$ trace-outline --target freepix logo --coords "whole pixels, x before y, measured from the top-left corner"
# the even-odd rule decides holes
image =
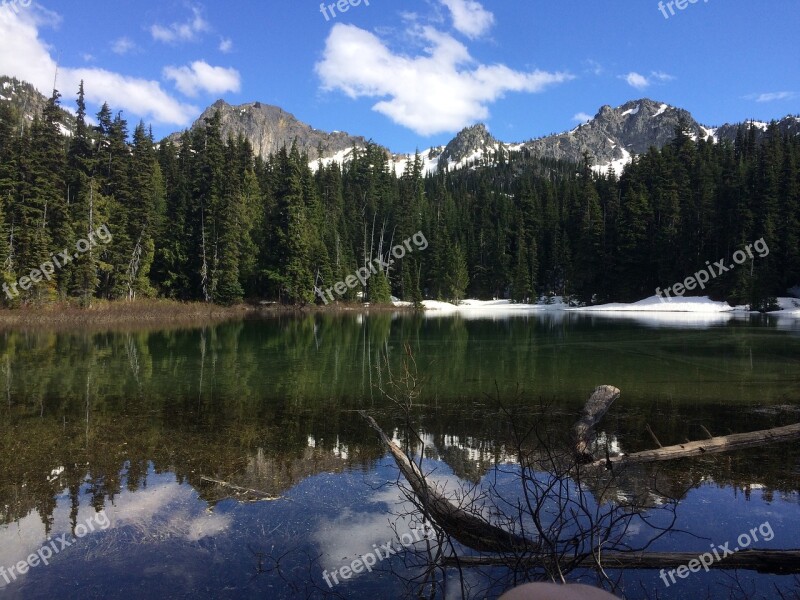
[[[15,14],[19,14],[21,8],[25,9],[29,8],[32,4],[32,0],[5,0],[2,4],[3,8],[11,11]]]
[[[330,21],[331,18],[336,18],[337,14],[337,8],[339,13],[344,13],[348,11],[350,7],[356,7],[362,4],[362,0],[338,0],[337,2],[329,4],[324,3],[320,4],[320,11],[323,15],[326,21]],[[363,0],[363,3],[367,6],[369,6],[369,0]]]
[[[97,530],[106,530],[112,525],[105,511],[100,511],[82,523],[76,525],[74,531],[74,538],[69,537],[66,533],[54,538],[50,539],[35,553],[30,554],[27,558],[9,567],[0,565],[0,577],[8,584],[16,581],[19,576],[23,576],[30,570],[41,565],[49,565],[52,558],[73,545],[80,539]]]
[[[668,19],[676,14],[674,7],[678,8],[680,10],[684,10],[691,4],[695,4],[699,2],[699,0],[671,0],[665,3],[663,0],[658,3],[658,8],[666,19]],[[709,0],[703,0],[705,4]],[[669,15],[667,12],[669,9]]]

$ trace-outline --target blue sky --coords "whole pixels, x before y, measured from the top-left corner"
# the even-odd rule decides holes
[[[690,110],[698,120],[708,125],[754,118],[764,120],[800,113],[800,6],[796,0],[775,0],[757,5],[751,0],[680,0],[670,8],[651,0],[618,0],[611,2],[515,0],[367,0],[325,19],[316,0],[232,0],[221,2],[182,0],[71,0],[65,2],[6,0],[0,8],[0,73],[27,79],[47,94],[59,62],[58,84],[65,106],[72,107],[78,80],[84,78],[93,114],[103,99],[132,122],[151,122],[158,137],[185,128],[217,97],[234,104],[255,101],[278,105],[316,128],[361,134],[400,153],[447,142],[461,127],[483,121],[503,141],[519,141],[569,129],[604,104],[616,105],[645,96]]]

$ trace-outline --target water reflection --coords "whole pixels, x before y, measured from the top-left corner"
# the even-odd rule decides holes
[[[152,584],[182,568],[186,572],[171,584],[222,598],[225,585],[241,596],[256,595],[286,578],[284,571],[266,568],[281,550],[301,553],[286,561],[303,574],[289,579],[305,590],[320,565],[335,567],[346,557],[392,538],[386,513],[399,502],[395,489],[380,487],[397,477],[382,448],[354,411],[365,408],[398,437],[396,413],[376,389],[385,384],[385,365],[397,369],[407,341],[425,380],[424,395],[414,413],[425,444],[425,456],[445,476],[476,484],[492,476],[496,465],[515,463],[511,430],[497,402],[510,403],[521,420],[547,419],[551,431],[567,431],[588,392],[600,383],[614,383],[624,395],[603,423],[602,437],[630,452],[653,446],[645,426],[650,424],[665,445],[703,436],[701,424],[719,435],[798,421],[800,337],[765,324],[740,322],[708,330],[661,330],[603,318],[520,319],[496,322],[375,315],[361,318],[317,316],[231,323],[198,329],[133,333],[2,332],[0,340],[0,480],[0,565],[11,565],[38,549],[46,538],[70,531],[97,511],[106,510],[112,528],[87,538],[47,569],[34,570],[6,590],[29,598],[53,592],[73,565],[93,561],[82,576],[113,597],[118,574],[124,557],[146,569],[172,555],[172,564],[143,577]],[[800,450],[790,445],[657,468],[661,491],[687,501],[712,489],[736,507],[741,501],[796,506],[800,479]],[[663,499],[651,496],[652,468],[629,472],[613,490],[597,488],[596,499],[635,498],[656,507]],[[233,502],[238,496],[204,476],[287,500],[276,502]],[[223,576],[196,573],[204,561],[232,560],[238,565]]]

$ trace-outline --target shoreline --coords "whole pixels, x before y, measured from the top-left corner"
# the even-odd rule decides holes
[[[424,314],[429,317],[440,317],[449,315],[475,318],[550,313],[572,313],[614,316],[665,317],[683,315],[687,317],[716,317],[752,314],[746,307],[734,307],[702,297],[692,297],[673,303],[658,303],[651,298],[628,304],[619,303],[584,307],[569,306],[558,298],[552,304],[515,304],[505,300],[485,301],[465,300],[459,306],[443,302],[424,300],[422,308],[416,309],[409,303],[401,302],[377,305],[350,303],[299,306],[265,302],[260,304],[244,303],[228,307],[200,302],[187,302],[165,299],[145,299],[132,301],[98,301],[90,308],[83,308],[73,303],[66,302],[10,309],[0,309],[0,330],[56,330],[80,328],[94,332],[102,330],[131,330],[193,328],[230,321],[286,316],[312,315],[379,314]],[[782,310],[768,314],[774,316],[800,318],[800,300],[783,298],[779,299]]]
[[[257,305],[243,303],[229,307],[199,302],[186,302],[164,299],[147,299],[131,301],[96,301],[91,308],[84,308],[72,303],[58,303],[9,309],[0,309],[0,330],[57,330],[78,328],[95,332],[108,329],[119,330],[136,330],[190,328],[206,325],[253,318],[287,315],[318,314],[363,314],[392,312],[414,313],[413,307],[386,305],[361,305],[341,304],[325,306],[309,305],[305,307],[279,304]]]

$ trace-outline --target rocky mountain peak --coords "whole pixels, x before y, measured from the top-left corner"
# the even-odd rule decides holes
[[[447,144],[439,159],[439,165],[458,164],[476,154],[484,152],[487,149],[493,149],[497,146],[498,142],[489,132],[484,123],[481,123],[465,128],[455,136],[456,137]]]
[[[352,136],[344,132],[335,132],[329,133],[318,130],[300,121],[293,115],[276,106],[255,102],[234,106],[220,99],[207,108],[193,124],[191,128],[204,127],[206,119],[212,117],[218,110],[221,117],[221,127],[223,137],[243,135],[252,144],[255,154],[265,157],[278,152],[284,145],[288,147],[295,143],[301,153],[307,153],[311,161],[323,157],[328,157],[350,149],[354,146],[362,147],[366,145],[366,139],[360,136]],[[174,134],[171,139],[179,140],[182,134]]]

